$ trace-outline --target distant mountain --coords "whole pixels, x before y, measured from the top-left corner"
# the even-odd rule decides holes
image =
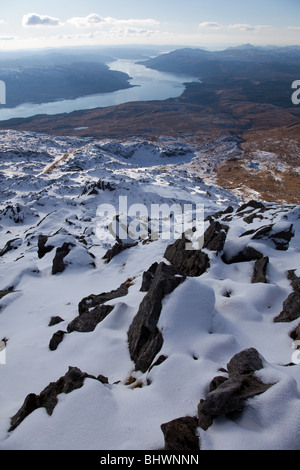
[[[83,96],[96,94],[110,92],[131,87],[129,83],[129,76],[122,72],[110,70],[106,64],[94,62],[82,61],[81,62],[63,63],[34,66],[23,66],[4,68],[0,68],[0,78],[6,83],[7,97],[7,107],[13,107],[23,103],[42,103],[54,101],[62,99],[74,99]]]

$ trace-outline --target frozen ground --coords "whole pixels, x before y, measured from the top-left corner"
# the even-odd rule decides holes
[[[256,348],[263,359],[264,368],[254,373],[262,382],[274,384],[266,392],[248,399],[242,412],[232,417],[219,416],[206,431],[199,427],[197,431],[201,449],[300,449],[300,442],[300,370],[290,334],[298,325],[297,315],[292,321],[273,322],[283,309],[283,303],[293,291],[287,272],[293,270],[296,277],[300,275],[299,206],[264,203],[264,208],[248,207],[238,212],[242,202],[230,193],[201,179],[190,164],[197,156],[192,148],[176,148],[176,141],[153,143],[139,141],[123,144],[74,138],[55,138],[36,134],[7,131],[0,133],[0,339],[5,338],[6,347],[0,358],[0,450],[44,449],[153,450],[165,448],[161,424],[183,416],[196,416],[199,399],[205,399],[212,379],[221,374],[231,357],[247,348]],[[187,276],[184,282],[164,298],[157,326],[163,337],[162,347],[152,363],[162,356],[168,359],[144,372],[137,370],[129,352],[127,333],[146,294],[140,290],[144,273],[154,262],[170,264],[164,257],[166,247],[174,242],[167,239],[141,240],[105,263],[103,257],[116,241],[108,237],[104,222],[97,210],[101,204],[112,204],[118,213],[119,196],[127,196],[128,206],[141,203],[150,210],[152,204],[199,204],[205,207],[205,229],[210,225],[209,216],[232,206],[232,212],[220,214],[218,220],[228,227],[225,244],[220,252],[203,248],[211,263],[202,276]],[[49,343],[55,331],[66,331],[70,322],[78,316],[78,304],[84,297],[114,290],[130,279],[128,293],[105,302],[114,308],[91,332],[74,331],[65,335],[55,350],[50,350]],[[70,366],[89,374],[82,386],[69,393],[60,393],[52,415],[40,406],[25,417],[15,429],[9,431],[12,418],[22,406],[27,395],[40,393],[50,384],[66,374]],[[268,257],[265,282],[252,282],[254,261],[223,262],[244,250],[248,246]],[[54,274],[52,270],[56,249],[69,243],[69,252],[64,259],[65,270]],[[45,245],[49,250],[42,257],[38,256],[39,235],[47,237]],[[271,224],[272,230],[255,238],[256,231]],[[63,318],[59,324],[47,326],[54,315]],[[94,379],[100,375],[107,377],[107,384]]]

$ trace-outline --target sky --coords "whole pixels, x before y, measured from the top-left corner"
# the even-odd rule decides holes
[[[300,0],[141,0],[62,0],[0,0],[0,50],[9,49],[29,49],[45,47],[59,47],[81,45],[134,45],[177,45],[203,47],[210,49],[219,49],[223,47],[250,43],[256,45],[300,45]]]

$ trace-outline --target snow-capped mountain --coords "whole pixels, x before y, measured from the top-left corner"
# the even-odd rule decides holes
[[[194,146],[172,138],[154,142],[139,140],[121,142],[72,137],[53,137],[29,132],[1,131],[0,139],[0,338],[2,347],[0,351],[0,450],[51,449],[115,450],[202,449],[299,449],[300,373],[297,349],[300,296],[299,205],[244,201],[214,184],[205,168],[195,165],[197,150]],[[120,223],[122,198],[126,198],[127,208],[145,208],[150,215],[152,206],[203,207],[204,240],[199,249],[186,250],[192,231],[179,238],[149,236],[150,217],[145,220],[146,236],[126,239],[115,238],[100,208],[114,207],[116,227]],[[128,213],[127,223],[135,218]]]

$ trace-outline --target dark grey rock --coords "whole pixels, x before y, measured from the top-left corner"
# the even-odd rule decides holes
[[[240,252],[236,255],[232,257],[231,258],[227,256],[226,252],[222,255],[222,259],[225,264],[229,264],[243,262],[248,262],[257,260],[261,258],[263,258],[263,254],[251,247],[248,246],[245,248]]]
[[[158,264],[156,261],[155,263],[151,265],[151,266],[148,270],[143,273],[142,283],[140,291],[143,292],[148,292],[148,291],[150,287],[156,271],[158,266]]]
[[[213,419],[219,416],[238,412],[242,411],[245,405],[245,400],[255,396],[264,392],[270,388],[271,384],[263,384],[258,378],[250,374],[245,375],[235,376],[225,381],[214,390],[208,393],[199,410],[198,417],[200,416],[199,424],[203,418],[202,414]]]
[[[44,257],[47,253],[51,252],[54,248],[54,246],[50,245],[46,245],[48,241],[48,237],[44,235],[39,235],[38,240],[38,256],[40,259]]]
[[[22,239],[18,238],[14,238],[16,239],[9,240],[5,245],[4,248],[0,250],[0,257],[4,256],[7,252],[17,249],[22,243]]]
[[[264,257],[255,261],[253,273],[251,282],[254,283],[267,283],[267,275],[266,277],[268,262],[269,264],[269,257]]]
[[[236,212],[238,213],[243,211],[246,209],[251,208],[256,209],[260,209],[264,210],[265,208],[264,204],[259,201],[253,200],[252,200],[248,202],[243,204],[240,208],[238,208]]]
[[[56,332],[55,332],[52,337],[49,343],[49,349],[52,351],[56,350],[58,346],[63,340],[64,336],[66,333],[65,331],[60,330]]]
[[[104,259],[106,263],[108,263],[116,256],[125,250],[135,246],[139,243],[137,241],[132,243],[124,243],[120,241],[117,241],[113,247],[106,252],[102,259]]]
[[[161,348],[163,341],[162,336],[157,327],[158,322],[162,307],[162,301],[164,297],[170,293],[180,284],[185,280],[185,277],[179,274],[177,270],[172,266],[167,265],[163,262],[158,265],[149,290],[140,304],[139,309],[128,331],[128,341],[131,358],[135,363],[135,368],[144,372],[149,368],[154,358]]]
[[[60,316],[52,316],[49,322],[48,326],[50,327],[60,323],[64,321]]]
[[[109,305],[100,305],[89,311],[85,311],[70,322],[67,327],[67,332],[70,333],[74,331],[83,332],[92,332],[100,322],[104,320],[108,314],[112,311],[114,307]]]
[[[9,429],[9,432],[13,431],[28,415],[40,407],[44,407],[49,415],[51,416],[55,407],[58,402],[58,395],[62,393],[70,393],[74,390],[82,387],[86,378],[89,378],[97,380],[104,384],[108,383],[108,379],[100,374],[97,378],[82,371],[76,367],[69,367],[68,372],[63,376],[59,378],[56,382],[52,382],[38,395],[32,393],[28,395],[20,409],[11,419],[11,425]]]
[[[94,308],[99,306],[104,303],[113,299],[125,296],[128,294],[128,288],[132,285],[132,281],[129,279],[120,285],[117,289],[109,292],[104,292],[100,294],[93,294],[87,297],[83,298],[80,302],[78,306],[78,310],[80,315]]]
[[[279,315],[273,319],[276,322],[290,322],[295,320],[299,318],[300,316],[300,293],[296,291],[297,292],[292,292],[284,302],[283,304],[283,308]]]
[[[199,438],[197,434],[197,429],[199,426],[198,421],[196,417],[182,417],[161,425],[161,428],[164,435],[165,445],[165,449],[163,450],[173,451],[177,450],[182,451],[199,451],[200,449]]]
[[[213,221],[206,230],[204,234],[204,244],[203,248],[210,249],[208,250],[219,252],[223,250],[224,244],[226,239],[226,235],[228,230],[228,226],[220,223],[217,221]]]
[[[246,400],[264,392],[270,388],[273,384],[266,384],[260,381],[254,374],[254,372],[263,368],[263,362],[261,356],[255,348],[249,348],[233,356],[227,365],[227,370],[229,374],[229,378],[218,376],[213,379],[210,385],[210,390],[205,399],[201,399],[198,408],[198,419],[199,425],[203,430],[207,430],[212,424],[214,419],[219,416],[224,415],[229,416],[242,411],[245,405]]]
[[[64,243],[62,246],[57,248],[55,257],[54,257],[53,261],[52,270],[52,274],[55,275],[55,274],[63,272],[65,270],[66,266],[64,259],[70,252],[71,251],[71,247],[75,245],[68,243]]]
[[[255,348],[248,348],[238,353],[231,358],[227,365],[227,369],[230,376],[242,375],[251,373],[259,370],[263,368],[263,364],[261,356]]]
[[[180,272],[184,275],[188,276],[195,277],[202,275],[210,266],[210,261],[208,255],[200,250],[186,250],[186,245],[190,241],[184,236],[180,239],[176,240],[173,244],[168,246],[165,252],[164,257]]]
[[[33,393],[32,393],[28,395],[27,395],[22,406],[18,412],[11,418],[10,429],[9,427],[9,432],[13,431],[27,416],[38,408],[40,407],[40,403],[39,396]]]

